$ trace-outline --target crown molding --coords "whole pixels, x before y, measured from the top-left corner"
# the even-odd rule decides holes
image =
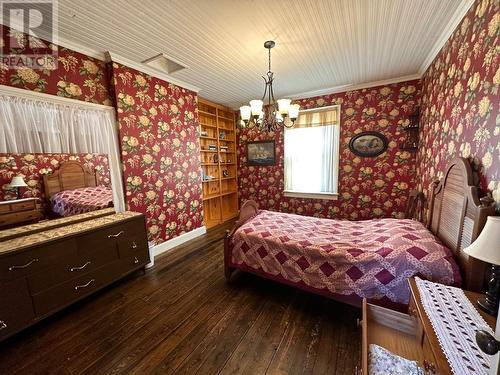
[[[434,60],[445,44],[449,39],[469,10],[474,3],[474,0],[462,0],[450,20],[447,24],[444,30],[436,42],[420,67],[418,73],[421,77],[422,76]]]
[[[411,75],[402,76],[384,80],[373,81],[359,84],[353,84],[337,86],[328,88],[304,92],[291,95],[286,95],[287,98],[294,99],[301,99],[343,92],[362,89],[385,85],[407,81],[415,80],[421,78],[421,74],[413,74]]]
[[[157,78],[184,88],[193,91],[197,93],[201,90],[199,87],[192,85],[159,71],[144,64],[136,62],[114,53],[109,50],[106,54],[106,62],[116,62],[144,73]]]

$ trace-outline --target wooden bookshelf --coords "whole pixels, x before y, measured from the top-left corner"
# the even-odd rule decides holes
[[[226,107],[200,98],[198,102],[199,128],[199,138],[201,150],[200,155],[203,183],[204,225],[209,228],[222,223],[238,216],[238,200],[236,158],[236,122],[234,111]]]

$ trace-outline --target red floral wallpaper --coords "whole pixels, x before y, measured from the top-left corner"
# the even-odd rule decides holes
[[[157,244],[183,233],[202,226],[202,194],[199,155],[197,100],[197,94],[122,65],[113,62],[113,82],[115,89],[124,173],[123,175],[128,209],[145,213],[149,239]]]
[[[499,50],[500,2],[493,0],[482,0],[475,3],[422,77],[421,146],[417,158],[418,186],[427,194],[431,181],[441,177],[448,162],[457,155],[473,159],[476,168],[480,171],[483,188],[491,190],[495,201],[500,204],[500,124],[499,107],[500,59]]]
[[[0,84],[81,100],[106,105],[112,105],[111,96],[109,90],[109,79],[106,67],[106,63],[71,50],[50,44],[52,48],[57,50],[57,61],[49,57],[43,60],[43,70],[24,67],[17,69],[11,69],[0,60]],[[0,24],[1,28],[0,49],[6,56],[12,52],[18,55],[35,53],[36,49],[28,48],[28,37],[32,45],[37,45],[37,39]],[[9,38],[14,38],[18,44],[26,47],[12,51],[7,51]]]
[[[96,172],[99,185],[110,186],[109,165],[107,155],[103,154],[52,154],[48,153],[32,154],[4,154],[0,153],[0,201],[5,200],[14,199],[18,196],[16,190],[8,187],[12,177],[21,174],[25,176],[24,179],[28,187],[20,189],[24,197],[38,197],[43,200],[45,197],[43,189],[43,174],[49,174],[58,169],[61,163],[70,160],[77,160],[90,170]]]
[[[358,220],[376,217],[401,217],[404,213],[409,192],[414,183],[415,158],[414,154],[398,149],[406,134],[401,128],[408,123],[408,116],[414,112],[419,100],[419,81],[411,81],[300,100],[298,102],[302,108],[313,108],[337,104],[341,104],[341,127],[339,181],[339,198],[334,201],[283,197],[284,170],[283,165],[283,131],[267,134],[252,128],[239,130],[238,137],[239,179],[239,189],[240,202],[249,199],[257,200],[260,208],[324,217]],[[348,146],[351,137],[360,132],[369,130],[380,131],[389,139],[389,149],[383,154],[374,158],[360,158],[351,153]],[[275,138],[277,166],[255,167],[246,165],[246,141]]]

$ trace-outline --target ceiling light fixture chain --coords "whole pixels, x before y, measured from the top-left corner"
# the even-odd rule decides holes
[[[265,83],[265,89],[261,100],[254,100],[250,101],[249,106],[244,106],[240,107],[241,118],[245,128],[250,122],[257,126],[263,131],[276,131],[280,125],[290,128],[293,126],[298,116],[300,106],[297,103],[292,105],[290,99],[283,99],[275,100],[273,86],[274,78],[274,74],[271,69],[271,50],[275,45],[275,41],[265,41],[264,46],[268,51],[268,71],[266,76],[262,76]],[[291,118],[288,124],[286,120],[286,117]],[[267,96],[267,105],[264,104]]]

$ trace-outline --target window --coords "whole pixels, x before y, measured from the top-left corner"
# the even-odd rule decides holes
[[[339,116],[340,106],[331,106],[319,109],[301,111],[293,128],[285,128],[284,142],[285,196],[310,198],[331,199],[336,199],[338,184],[339,147],[340,129]]]

